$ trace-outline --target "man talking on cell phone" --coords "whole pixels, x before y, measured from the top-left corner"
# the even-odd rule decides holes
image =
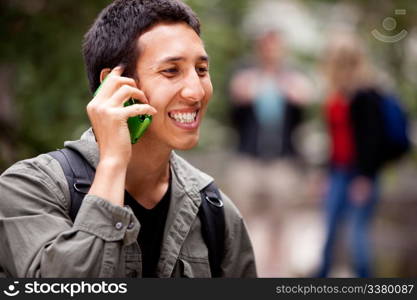
[[[63,149],[18,162],[0,176],[0,276],[21,277],[257,277],[253,251],[242,217],[228,197],[217,188],[212,177],[197,169],[174,153],[174,149],[185,150],[195,147],[199,138],[199,128],[213,91],[209,73],[209,59],[200,36],[200,23],[192,10],[179,0],[119,0],[113,2],[101,12],[85,36],[83,51],[87,73],[92,94],[99,88],[86,108],[92,126],[79,140],[66,142]],[[138,116],[147,115],[153,120],[137,143],[132,144],[127,120]],[[131,99],[137,100],[132,105],[124,106]]]

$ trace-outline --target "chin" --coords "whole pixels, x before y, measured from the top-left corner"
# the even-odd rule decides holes
[[[177,150],[189,150],[193,148],[198,145],[199,137],[198,139],[198,136],[194,138],[190,138],[186,140],[179,141],[172,146],[174,146],[173,148]]]

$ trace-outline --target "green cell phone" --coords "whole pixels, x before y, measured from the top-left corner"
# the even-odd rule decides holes
[[[140,115],[132,117],[131,117],[127,120],[128,126],[130,133],[131,143],[134,144],[140,139],[145,132],[148,127],[151,123],[152,119],[151,115],[146,114],[144,115]],[[124,106],[128,106],[139,102],[132,98],[130,99],[124,103]]]
[[[149,126],[152,120],[152,116],[147,114],[143,115],[140,115],[128,118],[127,122],[130,134],[131,143],[134,144],[142,137],[146,130]],[[136,103],[140,103],[140,102],[132,98],[131,98],[124,103],[125,107]],[[94,96],[97,94],[102,85],[106,79],[107,78],[105,78],[94,94]]]

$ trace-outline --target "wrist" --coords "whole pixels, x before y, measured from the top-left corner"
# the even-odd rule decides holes
[[[104,159],[101,159],[97,167],[95,177],[92,185],[90,189],[89,194],[98,196],[105,199],[111,203],[116,205],[123,206],[124,200],[125,181],[127,169],[127,164],[123,160],[108,158]]]
[[[120,171],[124,170],[124,172],[127,168],[129,161],[124,158],[116,157],[106,157],[104,158],[100,158],[99,162],[97,166],[97,169],[101,169],[108,170],[114,172]]]

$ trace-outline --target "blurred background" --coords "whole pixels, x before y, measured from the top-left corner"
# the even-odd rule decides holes
[[[202,24],[202,34],[211,62],[210,71],[215,91],[208,114],[203,124],[200,145],[194,149],[180,154],[216,179],[218,185],[230,196],[245,217],[257,257],[259,275],[263,277],[310,277],[318,275],[327,234],[325,200],[328,187],[328,168],[332,142],[328,132],[325,109],[330,89],[325,63],[329,56],[328,48],[331,41],[343,35],[354,36],[372,68],[372,80],[384,89],[394,92],[407,114],[411,149],[407,154],[384,167],[378,174],[380,194],[373,216],[369,218],[369,253],[372,277],[417,277],[417,184],[417,151],[417,3],[413,0],[380,1],[316,0],[281,1],[241,0],[187,0],[188,4],[198,13]],[[0,5],[0,172],[16,161],[61,147],[65,140],[77,139],[89,124],[84,108],[90,99],[81,53],[81,44],[84,34],[96,16],[110,1],[28,0],[1,0]],[[271,112],[281,115],[280,132],[286,136],[279,140],[280,150],[276,153],[246,149],[245,142],[256,121],[249,118],[262,115],[269,125],[280,122]],[[350,241],[348,225],[339,229],[334,243],[331,269],[326,276],[341,277],[359,276],[353,266],[355,247]],[[279,88],[273,87],[273,96],[282,106],[272,104],[269,79],[254,72],[261,60],[279,60]],[[277,146],[272,135],[264,134],[261,139],[265,150]],[[262,99],[251,114],[242,109],[253,98]],[[250,96],[252,91],[262,85],[268,92]],[[263,40],[269,34],[276,35],[270,42]]]

